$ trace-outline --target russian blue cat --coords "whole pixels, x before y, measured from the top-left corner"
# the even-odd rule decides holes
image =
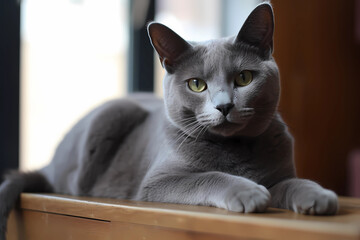
[[[311,181],[296,178],[293,157],[293,140],[277,110],[280,92],[279,71],[272,54],[274,21],[272,7],[266,2],[256,7],[246,20],[237,36],[204,42],[187,42],[170,29],[160,23],[149,23],[148,30],[150,39],[166,72],[164,79],[164,100],[157,99],[150,95],[134,95],[127,98],[108,102],[92,111],[73,127],[59,145],[50,164],[41,170],[30,173],[14,173],[7,175],[0,188],[0,223],[1,239],[4,239],[7,216],[22,191],[44,191],[74,195],[103,197],[212,206],[239,212],[264,212],[268,206],[289,209],[303,214],[332,215],[336,213],[338,206],[336,194]]]

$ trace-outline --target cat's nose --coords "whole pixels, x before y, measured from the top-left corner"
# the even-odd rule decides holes
[[[231,109],[232,107],[233,109],[234,104],[232,103],[226,103],[228,104],[223,104],[216,106],[216,109],[220,111],[224,116],[227,116]]]

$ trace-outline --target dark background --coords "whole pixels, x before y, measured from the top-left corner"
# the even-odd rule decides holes
[[[321,0],[307,1],[295,0],[290,1],[280,0],[272,0],[275,13],[275,58],[279,66],[282,84],[282,90],[280,110],[291,131],[295,138],[295,159],[299,177],[312,179],[342,195],[347,194],[348,162],[348,156],[351,151],[360,147],[360,39],[357,39],[356,34],[360,27],[356,21],[360,14],[359,7],[359,1]]]
[[[18,167],[19,153],[19,95],[20,89],[19,72],[20,54],[19,56],[20,40],[20,8],[16,1],[0,0],[0,175],[7,169],[13,169]]]

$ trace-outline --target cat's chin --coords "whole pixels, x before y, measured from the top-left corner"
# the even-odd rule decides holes
[[[225,121],[220,124],[209,128],[209,132],[213,134],[220,135],[224,137],[229,137],[237,135],[239,131],[240,131],[245,128],[246,124],[246,123],[239,124],[235,123],[232,123],[228,121]]]

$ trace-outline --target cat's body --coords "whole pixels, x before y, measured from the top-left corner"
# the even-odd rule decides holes
[[[4,238],[7,215],[21,191],[52,191],[66,194],[202,205],[213,206],[239,212],[263,212],[269,206],[292,209],[297,212],[308,214],[335,214],[337,210],[337,195],[311,181],[296,178],[293,157],[293,140],[276,109],[279,99],[280,88],[278,68],[272,56],[273,20],[272,10],[270,4],[261,4],[251,14],[236,37],[228,38],[200,43],[188,43],[164,25],[154,23],[149,25],[149,36],[167,73],[164,79],[164,102],[149,95],[136,95],[104,104],[85,116],[64,138],[57,150],[51,163],[45,168],[33,173],[11,173],[0,187],[0,211],[0,239]]]
[[[295,177],[291,150],[284,153],[282,149],[291,149],[292,139],[279,116],[275,117],[267,131],[259,137],[254,138],[244,137],[230,138],[208,136],[204,133],[193,136],[184,135],[166,119],[164,107],[162,101],[150,95],[134,95],[127,99],[115,100],[107,103],[96,109],[72,129],[59,146],[52,162],[46,167],[40,171],[46,178],[57,193],[143,200],[153,200],[144,194],[148,179],[157,178],[172,171],[176,174],[186,174],[212,172],[216,171],[244,177],[269,188],[282,180]],[[123,128],[127,122],[128,127]]]

